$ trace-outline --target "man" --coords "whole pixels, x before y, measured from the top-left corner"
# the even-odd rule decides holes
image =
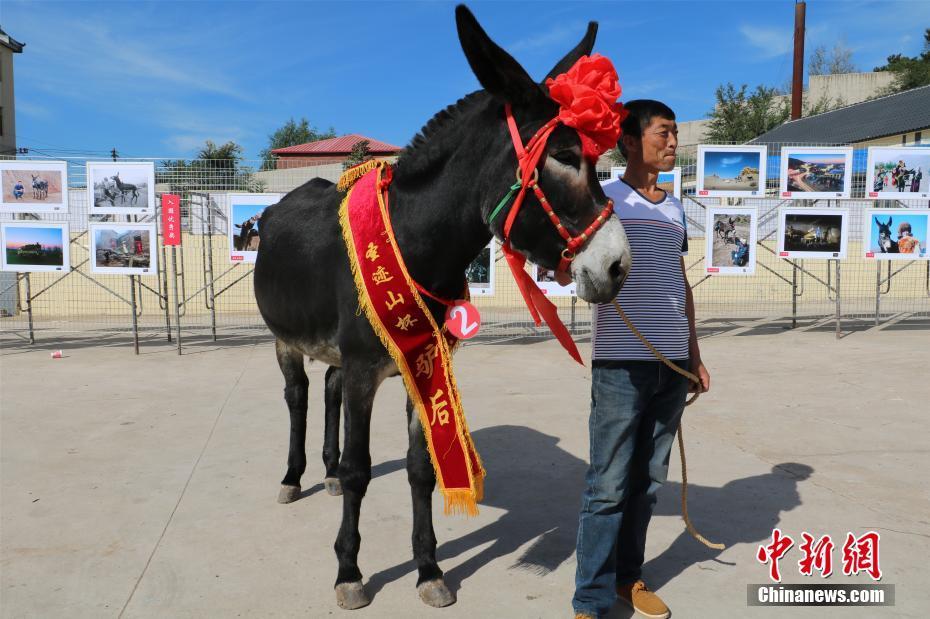
[[[659,361],[624,324],[611,303],[596,306],[594,322],[590,432],[590,463],[579,521],[576,584],[573,607],[577,617],[593,618],[606,614],[618,596],[645,617],[668,618],[670,610],[641,580],[646,534],[659,486],[666,480],[670,451],[689,390],[708,391],[711,379],[701,360],[695,329],[693,297],[685,276],[684,257],[688,243],[682,202],[656,187],[658,173],[674,169],[677,145],[677,127],[674,112],[660,101],[636,100],[624,104],[630,115],[623,122],[619,148],[627,160],[625,175],[603,187],[625,227],[633,253],[632,269],[617,299],[632,323],[656,348],[677,365],[698,375],[702,384],[695,386]]]

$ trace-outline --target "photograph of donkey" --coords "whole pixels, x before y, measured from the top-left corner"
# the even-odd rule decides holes
[[[254,276],[255,295],[262,317],[276,338],[276,356],[285,381],[284,395],[291,421],[287,467],[278,500],[286,503],[298,499],[306,463],[305,443],[308,391],[305,357],[341,369],[326,374],[333,383],[340,381],[345,414],[344,449],[339,459],[337,422],[327,419],[327,475],[326,486],[332,494],[342,492],[343,517],[335,545],[338,567],[335,582],[336,601],[341,608],[357,609],[370,603],[358,564],[360,508],[371,478],[370,419],[374,397],[382,380],[399,374],[396,366],[359,307],[359,301],[338,219],[339,205],[344,196],[332,182],[317,178],[305,183],[265,210]],[[461,296],[465,270],[495,236],[501,240],[504,216],[489,223],[490,213],[513,184],[518,161],[505,118],[505,104],[510,104],[524,144],[560,111],[543,84],[532,79],[518,62],[489,38],[470,11],[461,5],[456,8],[457,33],[466,58],[484,90],[471,93],[435,115],[413,139],[396,164],[389,192],[390,216],[397,244],[412,278],[435,296],[452,299]],[[607,203],[592,162],[583,157],[578,131],[560,123],[551,135],[537,167],[539,184],[555,212],[575,236],[592,223]],[[436,541],[432,521],[431,496],[436,482],[420,422],[408,401],[407,423],[409,437],[407,468],[413,504],[413,553],[418,569],[417,589],[423,602],[439,608],[455,602],[436,560]],[[612,214],[575,256],[570,267],[579,297],[590,302],[608,302],[617,295],[632,262],[622,223]],[[509,235],[514,248],[535,264],[555,270],[567,245],[530,191]],[[597,27],[592,21],[582,41],[549,71],[551,78],[568,70],[581,56],[591,54]],[[423,297],[438,324],[442,324],[446,306]],[[330,384],[328,398],[340,388]]]
[[[45,200],[48,195],[48,187],[49,185],[47,180],[35,174],[31,174],[32,180],[32,184],[33,198],[37,200]]]
[[[876,215],[874,221],[878,229],[878,247],[881,253],[899,253],[898,243],[893,238],[891,227],[894,218],[889,216],[887,223],[882,223]]]
[[[150,193],[150,188],[154,187],[154,165],[147,163],[125,162],[127,163],[87,162],[87,180],[89,191],[92,187],[92,199],[94,208],[120,209],[114,212],[131,213],[154,207],[154,192]]]
[[[63,188],[67,182],[62,170],[44,169],[37,167],[32,169],[31,162],[8,162],[10,167],[4,166],[0,161],[0,184],[2,184],[2,202],[32,204],[53,205],[61,203],[63,199]]]

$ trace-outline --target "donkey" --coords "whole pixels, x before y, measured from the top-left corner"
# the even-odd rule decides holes
[[[898,242],[893,240],[891,229],[893,218],[889,216],[887,224],[880,223],[878,216],[874,217],[875,222],[879,229],[878,242],[881,253],[899,253]]]
[[[258,220],[254,218],[249,218],[241,224],[234,224],[235,227],[240,229],[239,233],[235,238],[234,246],[236,250],[240,251],[255,250],[259,244],[260,233],[256,226]]]
[[[48,192],[48,181],[39,177],[38,175],[31,174],[32,179],[33,199],[46,199]]]
[[[341,369],[327,375],[327,380],[340,380],[345,416],[344,451],[339,459],[337,425],[327,417],[328,477],[336,470],[339,480],[327,479],[329,490],[342,490],[343,516],[335,547],[338,563],[335,590],[338,606],[351,610],[369,604],[357,560],[360,547],[359,518],[362,501],[371,478],[370,422],[373,400],[382,380],[400,373],[365,316],[358,312],[359,300],[337,217],[342,195],[330,181],[314,178],[262,212],[262,234],[254,274],[254,291],[261,315],[276,339],[276,357],[285,380],[284,394],[291,420],[288,464],[278,498],[284,503],[297,499],[306,463],[305,444],[308,386],[304,357]],[[518,162],[505,119],[505,104],[510,105],[524,143],[543,125],[557,116],[559,107],[509,54],[493,42],[465,6],[456,7],[457,34],[466,58],[483,89],[468,95],[432,118],[399,157],[389,189],[390,215],[396,242],[412,278],[436,297],[455,298],[462,293],[464,271],[494,236],[503,237],[504,216],[489,221],[491,212],[513,183]],[[558,217],[576,235],[594,221],[608,201],[597,180],[594,164],[583,157],[579,132],[561,124],[552,133],[537,167],[538,183]],[[413,552],[418,571],[417,589],[422,602],[440,608],[456,601],[436,561],[430,497],[436,482],[422,427],[408,400],[407,413],[409,446],[406,460],[413,505]],[[608,302],[616,296],[630,268],[631,254],[621,222],[613,214],[580,249],[569,266],[580,297],[590,302]],[[530,194],[514,222],[509,239],[514,248],[545,269],[556,269],[567,246],[535,196]],[[550,77],[563,73],[593,48],[597,26],[593,21],[580,43],[553,67]],[[424,300],[439,325],[443,324],[446,307],[425,295]]]
[[[133,184],[123,183],[119,177],[119,172],[113,178],[121,194],[123,202],[125,203],[127,194],[132,194],[131,196],[130,203],[133,204],[137,203],[139,195],[137,186]]]

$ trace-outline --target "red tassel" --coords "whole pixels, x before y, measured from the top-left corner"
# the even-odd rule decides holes
[[[540,315],[562,346],[576,362],[584,366],[579,352],[570,334],[558,316],[558,311],[556,307],[542,292],[524,268],[526,257],[514,251],[508,242],[503,245],[502,249],[506,257],[515,280],[536,325],[540,326]]]

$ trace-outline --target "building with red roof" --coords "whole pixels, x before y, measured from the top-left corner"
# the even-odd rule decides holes
[[[276,149],[271,151],[277,158],[276,169],[284,169],[345,162],[357,143],[368,140],[368,151],[371,156],[392,161],[396,159],[402,147],[400,147],[358,134],[349,134],[343,136],[297,145]]]

